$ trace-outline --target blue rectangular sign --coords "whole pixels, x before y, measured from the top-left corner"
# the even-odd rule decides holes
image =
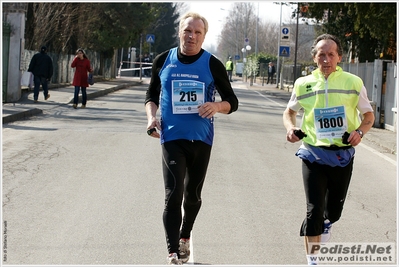
[[[147,34],[146,37],[146,42],[149,43],[154,43],[155,41],[155,35],[151,34]]]
[[[279,56],[284,57],[289,57],[290,55],[290,47],[288,46],[280,46],[279,52]]]

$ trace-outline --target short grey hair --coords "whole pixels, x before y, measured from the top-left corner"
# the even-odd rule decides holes
[[[343,48],[340,41],[336,36],[329,34],[323,34],[319,36],[318,36],[314,42],[311,48],[311,54],[314,58],[317,53],[316,47],[319,41],[324,40],[331,40],[335,42],[337,46],[337,52],[339,56],[342,56],[343,54]]]
[[[197,13],[193,12],[188,12],[181,17],[179,25],[179,33],[182,29],[183,24],[186,19],[191,17],[195,19],[201,19],[203,22],[204,24],[205,36],[208,30],[208,22],[205,17],[204,17]]]

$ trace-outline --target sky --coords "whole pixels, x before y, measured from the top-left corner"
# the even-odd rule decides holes
[[[229,9],[231,9],[235,2],[232,1],[186,1],[189,11],[194,11],[204,16],[208,20],[209,26],[208,32],[205,39],[203,46],[205,49],[209,49],[212,46],[216,46],[218,37],[219,36],[223,26],[223,24],[229,14]],[[255,10],[255,14],[259,15],[260,21],[264,22],[268,21],[273,22],[280,23],[280,5],[276,4],[272,1],[264,1],[260,2],[252,2],[254,6]],[[283,5],[282,8],[282,18],[284,23],[284,18],[288,19],[292,11],[291,7]],[[257,10],[259,6],[259,11]],[[251,45],[251,39],[250,42]]]

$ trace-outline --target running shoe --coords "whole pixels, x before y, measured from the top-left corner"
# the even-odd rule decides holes
[[[317,262],[317,257],[314,255],[307,255],[306,258],[307,256],[308,265],[318,265]]]
[[[188,238],[181,238],[179,242],[179,252],[180,260],[184,263],[185,263],[189,260],[190,256],[190,239]]]
[[[324,230],[321,236],[321,242],[325,242],[329,241],[329,240],[331,236],[332,228],[332,224],[327,218],[324,222],[323,230],[324,228]]]
[[[182,265],[182,262],[179,258],[178,260],[178,256],[177,253],[172,253],[168,255],[167,260],[167,264],[170,265]]]

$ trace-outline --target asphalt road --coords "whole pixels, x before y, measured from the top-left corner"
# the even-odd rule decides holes
[[[159,140],[148,137],[145,130],[147,122],[143,103],[146,86],[142,85],[115,92],[88,102],[86,109],[75,109],[64,105],[45,111],[42,115],[3,125],[3,249],[3,264],[35,265],[165,265],[167,252],[162,221],[164,196],[161,169],[161,152]],[[299,159],[294,155],[300,144],[287,143],[281,115],[286,104],[284,100],[254,90],[236,89],[240,104],[238,111],[230,115],[218,114],[215,118],[215,140],[208,172],[203,191],[203,204],[192,233],[192,256],[188,264],[217,265],[293,265],[306,264],[303,240],[299,235],[299,228],[305,215],[305,204]],[[364,145],[356,149],[355,167],[349,192],[341,220],[334,224],[332,242],[396,242],[397,231],[396,164]]]

